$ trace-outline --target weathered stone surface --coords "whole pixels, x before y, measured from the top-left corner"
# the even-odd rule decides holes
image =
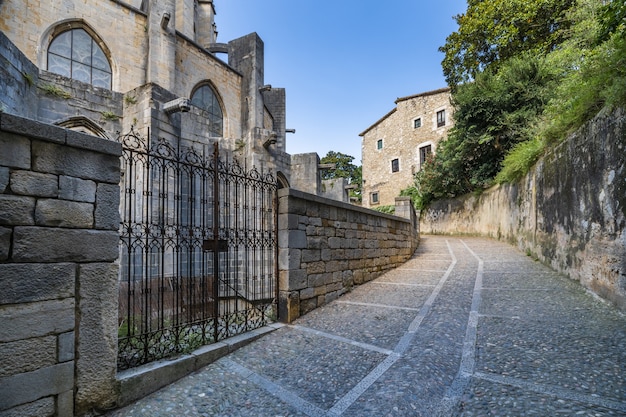
[[[88,229],[93,227],[94,220],[94,204],[62,200],[50,199],[45,199],[37,201],[35,213],[36,225],[55,227],[78,228]]]
[[[0,165],[7,167],[27,169],[31,167],[30,140],[22,136],[0,131]]]
[[[80,336],[78,340],[76,366],[76,382],[77,386],[76,399],[77,411],[89,409],[97,404],[111,403],[116,396],[115,382],[117,358],[117,336],[118,286],[118,265],[109,263],[95,263],[80,265],[79,316],[78,328]]]
[[[4,359],[0,363],[0,378],[36,370],[45,367],[56,364],[56,342],[57,340],[55,336],[44,336],[46,337],[33,338],[4,343],[0,343],[0,357]]]
[[[50,174],[22,170],[12,172],[10,178],[10,186],[12,193],[20,195],[28,195],[38,197],[57,197],[58,193],[58,176]]]
[[[0,293],[0,304],[6,304],[23,303],[56,299],[68,298],[74,295],[76,268],[74,264],[67,263],[55,264],[41,264],[29,263],[23,264],[5,263],[0,265],[0,274],[3,284],[3,289]]]
[[[4,194],[0,196],[0,225],[8,225],[12,226],[17,225],[34,225],[34,217],[35,199],[30,197],[9,195]]]
[[[0,193],[4,193],[9,183],[9,168],[5,167],[0,167]]]
[[[8,259],[10,247],[12,229],[0,227],[0,261],[5,261]]]
[[[119,233],[112,231],[101,231],[81,229],[65,229],[41,227],[16,227],[14,230],[12,259],[17,262],[64,262],[69,261],[84,262],[115,261],[118,257],[118,249]]]
[[[74,370],[73,362],[68,362],[43,368],[30,372],[4,378],[0,378],[0,410],[8,409],[14,406],[34,401],[44,397],[61,393],[72,389],[73,384]]]
[[[539,161],[527,175],[517,183],[494,186],[479,196],[469,195],[454,199],[435,202],[423,213],[421,227],[424,232],[443,234],[458,233],[488,236],[516,243],[521,250],[531,254],[558,271],[568,275],[599,295],[609,300],[622,310],[626,310],[626,286],[623,281],[626,274],[626,159],[626,118],[622,109],[602,115],[586,125]]]
[[[90,180],[83,180],[79,178],[61,175],[59,178],[59,198],[65,200],[78,201],[83,202],[94,203],[96,198],[96,190],[97,186],[95,182]]]
[[[119,160],[118,156],[86,152],[80,149],[71,148],[50,143],[35,141],[33,144],[33,169],[37,171],[51,173],[116,184],[120,177]]]
[[[120,189],[118,185],[100,183],[97,188],[97,198],[95,212],[95,227],[98,229],[115,230],[119,230],[120,220],[119,206],[120,200]]]
[[[1,417],[29,417],[52,416],[55,412],[55,404],[54,397],[50,396],[30,403],[14,407],[10,409],[0,412]],[[68,416],[73,414],[63,414]]]
[[[73,330],[75,325],[74,298],[70,298],[62,300],[47,301],[35,303],[6,306],[0,307],[0,320],[3,324],[0,328],[0,342],[6,342],[42,336],[55,333],[63,333]]]
[[[69,361],[74,359],[75,355],[75,332],[68,332],[59,335],[57,340],[58,344],[58,362],[64,362]]]

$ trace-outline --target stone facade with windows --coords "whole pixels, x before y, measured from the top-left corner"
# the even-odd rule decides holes
[[[285,128],[285,90],[266,85],[264,78],[264,43],[255,33],[224,43],[218,43],[215,20],[217,5],[213,0],[101,0],[63,1],[5,0],[0,3],[0,32],[7,51],[16,50],[34,65],[22,65],[10,56],[5,57],[9,66],[2,71],[3,79],[13,79],[0,88],[0,109],[5,112],[111,139],[132,129],[151,140],[165,140],[176,146],[192,147],[203,153],[212,152],[214,142],[219,142],[220,152],[236,156],[242,162],[279,173],[286,182],[290,180],[290,156],[286,153]]]
[[[419,171],[430,154],[436,152],[437,143],[447,136],[447,132],[453,124],[452,114],[453,110],[450,100],[450,90],[446,88],[400,98],[395,101],[396,107],[359,135],[362,137],[363,207],[375,208],[381,206],[393,205],[401,190],[411,185],[415,173]]]

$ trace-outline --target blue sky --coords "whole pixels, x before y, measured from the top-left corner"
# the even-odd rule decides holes
[[[286,89],[287,111],[287,128],[296,129],[296,134],[287,134],[287,153],[317,152],[322,157],[332,150],[353,156],[355,165],[361,165],[361,138],[359,134],[395,107],[394,101],[398,98],[446,87],[441,67],[443,56],[438,50],[448,35],[458,28],[452,16],[465,12],[466,0],[389,0],[385,1],[363,0],[215,0],[218,42],[225,42],[255,32],[263,39],[265,48],[265,84]]]

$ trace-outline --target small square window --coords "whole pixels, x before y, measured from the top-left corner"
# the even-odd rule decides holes
[[[437,127],[440,127],[445,126],[445,110],[442,110],[437,112]]]
[[[418,119],[415,119],[413,123],[414,123],[414,128],[420,128],[422,124],[421,122],[421,118],[416,118]]]
[[[370,194],[370,199],[372,204],[378,204],[379,202],[379,196],[378,192],[374,192]]]
[[[377,149],[379,149],[379,150],[383,148],[383,140],[381,139],[380,138],[377,142]]]
[[[391,162],[391,166],[392,172],[398,172],[399,170],[399,159],[393,159]]]

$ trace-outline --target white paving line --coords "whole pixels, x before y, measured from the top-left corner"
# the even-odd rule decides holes
[[[419,287],[424,287],[431,288],[437,286],[434,284],[417,284],[405,283],[386,281],[375,281],[370,283],[370,285],[380,284],[381,285],[389,285],[400,286]]]
[[[463,345],[461,361],[459,371],[448,389],[437,410],[436,415],[444,417],[452,415],[453,410],[463,394],[469,383],[475,367],[475,356],[477,333],[477,327],[479,314],[478,311],[480,306],[484,263],[480,257],[473,251],[469,247],[462,239],[461,241],[466,248],[478,261],[478,266],[473,293],[470,313]]]
[[[335,300],[336,303],[343,304],[358,305],[363,306],[374,307],[378,307],[392,309],[404,310],[411,311],[416,311],[420,310],[416,308],[406,307],[395,306],[389,305],[372,303],[356,302],[340,300]]]
[[[307,327],[299,325],[289,325],[288,327],[310,333],[314,334],[318,336],[323,337],[341,342],[360,347],[364,349],[381,353],[385,355],[390,355],[394,353],[393,350],[383,348],[373,345],[369,344],[346,338]]]
[[[557,398],[570,400],[601,407],[626,413],[626,403],[612,400],[595,395],[582,393],[567,389],[551,385],[539,384],[516,378],[488,373],[476,372],[472,377],[492,382],[516,387],[521,389],[549,395]]]
[[[458,262],[447,239],[446,244],[452,258],[451,263],[439,283],[421,309],[416,317],[410,325],[407,331],[401,339],[394,350],[394,354],[390,355],[373,370],[336,403],[333,406],[328,412],[328,416],[340,416],[373,384],[396,362],[406,350],[414,337],[419,326],[427,314],[445,282]]]
[[[326,416],[326,412],[322,409],[314,405],[266,378],[228,358],[223,358],[218,360],[219,363],[230,371],[237,373],[246,379],[252,382],[293,407],[311,417],[322,417]]]

